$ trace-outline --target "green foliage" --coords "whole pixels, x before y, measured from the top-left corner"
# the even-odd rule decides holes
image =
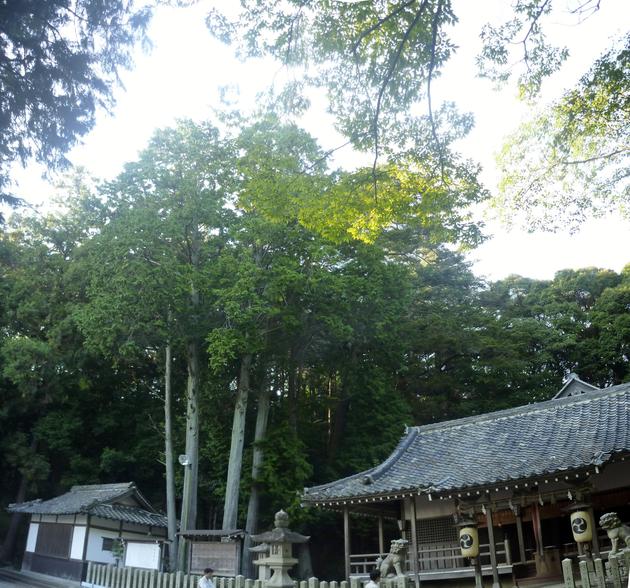
[[[151,14],[150,6],[136,6],[132,0],[117,0],[104,3],[96,0],[59,0],[35,3],[25,0],[16,0],[0,5],[0,110],[3,114],[0,125],[0,201],[16,202],[6,191],[9,183],[9,166],[17,160],[24,163],[32,157],[52,168],[67,166],[64,154],[94,126],[96,112],[99,107],[113,105],[113,88],[119,84],[119,71],[131,67],[131,51],[138,41],[146,42],[146,30]]]
[[[244,129],[238,137],[237,144],[244,154],[239,158],[239,170],[244,179],[237,200],[245,210],[255,212],[274,222],[299,222],[307,229],[335,243],[362,241],[371,244],[386,232],[402,226],[415,228],[425,238],[423,244],[449,242],[460,243],[466,246],[477,244],[481,239],[480,227],[472,221],[467,207],[488,197],[476,178],[478,170],[469,164],[454,157],[433,158],[428,154],[420,161],[415,150],[401,152],[387,163],[373,168],[361,168],[351,172],[327,173],[325,158],[315,140],[297,126],[289,124],[284,125],[275,117],[269,116]],[[413,137],[419,144],[427,137]]]
[[[364,2],[354,3],[313,0],[306,2],[294,0],[280,4],[272,4],[255,0],[243,0],[237,17],[232,20],[217,10],[211,12],[206,21],[210,30],[223,41],[235,44],[242,56],[271,55],[290,67],[304,67],[308,72],[308,83],[326,88],[330,111],[335,115],[338,129],[358,148],[379,151],[381,146],[391,144],[402,128],[414,120],[411,106],[426,96],[427,86],[454,49],[444,29],[456,20],[448,0],[407,1],[396,4],[380,2]]]
[[[273,427],[265,440],[261,443],[265,457],[258,482],[261,486],[268,501],[266,512],[275,512],[281,508],[288,512],[292,520],[299,524],[303,516],[303,511],[300,506],[300,490],[303,489],[312,474],[312,467],[308,459],[305,445],[294,430],[290,428],[285,420],[279,422]]]
[[[506,82],[513,74],[514,70],[520,71],[518,78],[519,92],[521,96],[530,98],[538,94],[543,81],[558,70],[568,56],[568,48],[551,45],[545,34],[543,22],[550,17],[554,5],[553,0],[518,0],[512,4],[513,15],[511,19],[499,25],[486,24],[480,33],[483,44],[482,52],[477,59],[481,75],[498,82]],[[589,10],[597,10],[592,1],[586,0],[575,12],[582,16]],[[514,64],[512,52],[515,45],[521,54],[520,59]],[[517,67],[522,64],[522,68]]]
[[[522,126],[509,138],[500,155],[499,161],[502,177],[499,196],[496,201],[507,220],[513,220],[518,212],[530,228],[576,228],[590,215],[600,216],[616,209],[626,216],[630,213],[630,185],[627,172],[630,153],[628,144],[630,60],[630,34],[618,46],[604,54],[582,78],[576,87],[566,92],[562,98],[544,110],[535,118]]]

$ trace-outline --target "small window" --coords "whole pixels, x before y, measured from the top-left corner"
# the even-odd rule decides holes
[[[109,538],[103,537],[102,540],[102,551],[109,551],[109,552],[113,551],[113,546],[114,540],[113,538]]]

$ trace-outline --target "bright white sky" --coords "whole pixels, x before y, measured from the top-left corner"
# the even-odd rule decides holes
[[[204,23],[209,2],[203,1],[189,8],[160,8],[149,31],[155,47],[149,54],[138,53],[134,70],[123,76],[125,90],[118,92],[118,102],[112,117],[102,114],[95,129],[70,155],[71,162],[102,178],[111,178],[144,147],[155,129],[170,125],[178,118],[189,117],[199,120],[211,116],[213,108],[220,108],[219,86],[233,86],[231,95],[245,111],[252,106],[256,92],[267,88],[279,69],[271,62],[239,63],[230,50],[210,37]],[[479,47],[478,35],[484,22],[503,20],[510,5],[506,0],[454,0],[455,11],[460,21],[452,36],[460,49],[435,88],[436,98],[454,100],[462,110],[475,113],[476,128],[461,146],[462,153],[482,163],[484,182],[493,191],[497,181],[494,159],[504,137],[527,113],[527,107],[515,99],[514,85],[496,93],[489,81],[476,79],[474,59]],[[551,278],[558,269],[597,266],[618,271],[630,261],[630,222],[613,216],[588,222],[578,234],[509,232],[488,219],[487,232],[495,236],[471,254],[476,273],[492,279],[499,279],[513,273],[536,278]],[[611,39],[621,34],[630,22],[630,3],[625,0],[605,0],[600,11],[577,27],[558,20],[550,30],[557,42],[569,45],[571,58],[559,76],[545,88],[544,98],[549,99],[560,94],[563,88],[578,79],[595,57],[608,47]],[[32,203],[48,200],[53,188],[37,179],[38,171],[32,167],[16,174],[20,184],[18,193]],[[342,143],[330,128],[330,117],[315,111],[304,122],[307,129],[318,137],[325,148]],[[353,154],[339,153],[338,164]]]

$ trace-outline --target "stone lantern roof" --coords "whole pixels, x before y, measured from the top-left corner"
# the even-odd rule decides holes
[[[257,542],[271,544],[287,543],[296,544],[305,543],[309,541],[310,537],[302,535],[296,532],[291,531],[288,527],[289,518],[287,513],[282,510],[275,514],[274,525],[274,530],[251,536],[252,540]]]

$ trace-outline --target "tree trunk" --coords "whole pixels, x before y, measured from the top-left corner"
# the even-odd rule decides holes
[[[188,380],[187,385],[186,442],[186,455],[189,463],[185,467],[180,523],[180,531],[195,530],[196,521],[198,478],[199,436],[199,400],[200,378],[200,342],[198,337],[193,333],[187,347]],[[199,225],[195,224],[190,239],[190,264],[194,272],[199,268],[201,239],[200,241]],[[200,295],[193,278],[190,285],[190,325],[193,330],[199,318]],[[179,543],[178,562],[178,569],[186,571],[187,550],[186,541],[182,539]]]
[[[266,436],[270,406],[270,390],[264,378],[259,393],[252,463],[252,485],[248,505],[242,561],[242,573],[247,578],[254,578],[253,554],[248,550],[251,545],[251,534],[255,534],[258,529],[259,503],[260,499],[258,479],[263,459],[263,450],[260,443]]]
[[[20,523],[24,515],[21,513],[12,513],[8,529],[4,541],[0,550],[0,562],[11,562],[15,551],[15,543]],[[24,502],[26,495],[27,480],[25,475],[22,473],[15,501],[17,503]]]
[[[236,529],[237,523],[239,491],[245,430],[246,413],[248,400],[250,372],[252,357],[251,353],[242,357],[234,412],[227,480],[222,530]]]
[[[171,571],[175,571],[177,567],[178,542],[175,497],[174,458],[172,434],[172,351],[170,343],[168,343],[165,352],[165,399],[164,403],[165,419],[165,446],[166,480],[167,516],[168,524],[168,538],[170,542],[169,551],[169,565]]]
[[[191,341],[188,345],[188,352],[187,356],[188,364],[187,399],[186,430],[186,455],[189,463],[185,467],[180,526],[180,531],[194,530],[196,526],[196,515],[198,472],[199,438],[199,412],[198,399],[200,378],[199,369],[199,357],[200,353],[198,341]],[[186,560],[186,552],[185,541],[181,541],[179,545],[179,559],[178,566],[180,570],[185,570]]]

